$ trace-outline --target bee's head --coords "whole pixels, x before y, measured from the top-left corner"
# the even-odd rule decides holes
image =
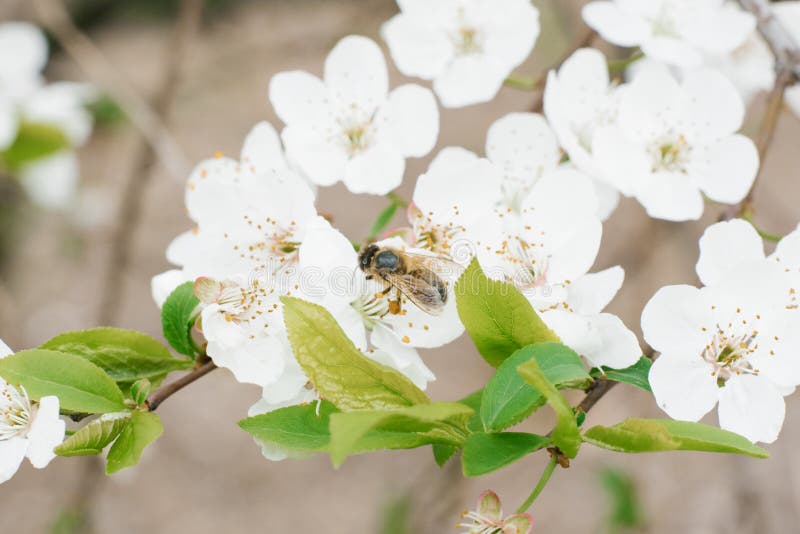
[[[374,257],[379,250],[379,246],[372,244],[362,250],[359,255],[359,265],[362,270],[365,271],[369,269],[372,263]]]

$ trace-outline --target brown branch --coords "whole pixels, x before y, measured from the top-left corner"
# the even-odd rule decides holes
[[[614,387],[616,386],[617,382],[603,379],[595,381],[587,391],[587,394],[577,407],[577,408],[585,413],[588,413],[600,399]]]
[[[111,238],[111,249],[105,274],[97,323],[104,325],[113,325],[116,319],[123,291],[124,274],[128,267],[134,233],[140,221],[144,193],[152,175],[152,167],[155,162],[156,151],[153,146],[141,140],[136,148],[133,168],[127,177],[122,194],[122,204],[115,229]],[[167,49],[163,76],[160,88],[153,99],[153,111],[160,116],[168,117],[172,105],[179,81],[182,62],[200,25],[203,6],[203,0],[183,0],[175,27]]]
[[[149,411],[155,411],[162,402],[178,391],[189,385],[218,367],[212,361],[207,361],[199,367],[176,380],[159,388],[148,397],[145,404]]]
[[[104,88],[123,109],[128,117],[168,171],[177,178],[184,179],[188,166],[183,152],[161,120],[159,115],[131,85],[93,41],[75,26],[63,1],[55,0],[34,0],[33,4],[39,16],[39,20],[55,37],[64,49],[92,82]],[[170,51],[168,57],[174,52]]]

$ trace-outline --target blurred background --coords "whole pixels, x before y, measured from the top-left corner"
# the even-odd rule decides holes
[[[173,237],[191,226],[183,208],[184,183],[192,164],[218,151],[236,156],[246,133],[260,119],[281,127],[267,100],[268,79],[281,70],[302,69],[320,75],[325,55],[341,37],[356,32],[379,40],[379,26],[398,10],[393,0],[218,0],[178,2],[163,0],[2,0],[0,21],[27,20],[51,28],[51,58],[45,74],[48,79],[86,81],[110,88],[112,96],[146,100],[157,121],[132,117],[109,100],[94,109],[96,129],[80,152],[81,189],[76,204],[62,211],[44,210],[31,203],[12,179],[0,176],[0,337],[16,350],[36,346],[60,332],[106,324],[141,330],[161,339],[159,313],[150,296],[150,277],[169,268],[163,253]],[[458,516],[485,488],[497,491],[510,511],[526,497],[548,459],[543,452],[479,480],[463,478],[457,461],[439,470],[428,448],[353,457],[335,472],[326,456],[272,463],[264,460],[251,438],[235,425],[259,395],[259,388],[238,384],[228,372],[214,373],[174,396],[158,410],[166,426],[164,436],[148,450],[139,466],[110,478],[96,476],[91,460],[58,458],[44,471],[26,464],[12,481],[0,486],[0,532],[126,532],[293,532],[405,534],[454,532]],[[536,532],[621,533],[800,533],[800,396],[788,397],[787,421],[767,460],[689,453],[625,456],[587,446],[568,470],[559,469],[532,509]],[[696,283],[697,238],[724,208],[710,204],[702,221],[680,224],[651,220],[635,201],[624,201],[605,226],[603,245],[595,269],[621,264],[627,272],[627,281],[610,308],[638,333],[641,308],[658,287],[675,283]],[[773,233],[789,233],[800,219],[799,122],[788,110],[782,114],[756,199],[757,220]],[[529,109],[537,94],[506,88],[491,103],[442,112],[439,148],[457,144],[482,154],[488,125],[506,113]],[[420,352],[439,378],[428,391],[435,400],[457,399],[480,387],[492,373],[465,336],[445,348]],[[516,72],[534,77],[558,58],[583,31],[579,0],[534,0],[542,14],[542,31],[533,54]],[[319,205],[352,240],[361,240],[387,201],[382,197],[354,196],[338,186],[320,190]],[[663,417],[650,396],[622,385],[605,397],[589,415],[589,424],[611,424],[628,416]],[[430,157],[409,162],[401,194],[410,198],[417,175],[426,170]],[[763,94],[751,104],[746,133],[756,132],[764,107]],[[544,410],[524,429],[544,433],[552,422]],[[147,138],[163,152],[155,157],[134,122],[149,124]],[[387,57],[393,85],[405,82]]]

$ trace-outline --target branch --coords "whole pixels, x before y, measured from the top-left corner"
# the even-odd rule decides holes
[[[209,360],[197,368],[171,383],[160,387],[147,398],[145,404],[149,411],[155,411],[162,402],[178,391],[189,385],[218,367],[212,361]]]
[[[786,30],[774,14],[768,0],[739,0],[740,5],[756,17],[758,30],[764,38],[775,56],[779,70],[785,68],[792,72],[794,78],[800,79],[800,48],[790,32]]]
[[[150,107],[146,101],[131,85],[97,46],[73,24],[63,0],[34,0],[33,4],[39,15],[39,19],[43,26],[52,33],[66,51],[84,72],[91,81],[104,88],[123,109],[134,125],[145,139],[166,169],[174,176],[181,179],[185,176],[188,165],[182,150],[161,120],[158,113]]]

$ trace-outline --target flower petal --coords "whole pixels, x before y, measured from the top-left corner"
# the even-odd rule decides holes
[[[252,128],[245,139],[240,157],[242,164],[252,166],[255,173],[260,174],[272,170],[282,170],[286,168],[286,162],[284,158],[283,151],[278,133],[272,125],[265,121],[261,121]]]
[[[649,373],[649,381],[657,403],[671,418],[689,421],[698,421],[707,413],[712,410],[718,399],[718,387],[711,368],[700,356],[688,357],[671,353],[663,353],[653,364]]]
[[[392,57],[399,71],[408,76],[413,76],[428,80],[435,78],[438,73],[442,71],[453,56],[453,48],[445,33],[433,23],[428,21],[427,17],[414,17],[401,13],[393,17],[382,26],[381,33],[389,48]]]
[[[0,62],[3,66],[3,70],[16,77],[21,76],[34,76],[39,74],[43,69],[47,61],[48,53],[48,45],[43,32],[34,25],[23,22],[7,22],[0,25]]]
[[[658,172],[645,177],[637,188],[636,197],[645,208],[650,217],[673,221],[697,220],[702,216],[704,208],[703,198],[699,189],[692,177],[676,172]]]
[[[735,219],[730,221],[717,223],[707,228],[699,241],[700,254],[696,267],[696,271],[702,283],[707,286],[719,283],[732,269],[736,269],[742,262],[764,260],[763,242],[751,224],[741,219]]]
[[[714,325],[710,312],[711,306],[698,288],[686,285],[674,285],[660,288],[646,305],[642,313],[641,325],[645,341],[659,352],[688,357],[699,356],[709,339],[708,335],[701,330],[701,325],[707,324]]]
[[[325,84],[340,106],[349,108],[355,105],[369,113],[375,110],[385,101],[388,91],[388,76],[385,60],[379,46],[369,38],[352,35],[341,39],[331,51],[325,61],[324,74]]]
[[[3,358],[9,355],[13,354],[13,352],[7,344],[1,339],[0,340],[0,358]]]
[[[364,151],[352,157],[346,166],[345,175],[343,180],[350,192],[358,194],[368,193],[366,194],[384,195],[395,189],[401,184],[405,167],[405,161],[395,147],[381,143]]]
[[[180,285],[189,279],[183,271],[178,269],[172,269],[154,276],[151,280],[151,292],[153,299],[160,309],[169,295]]]
[[[407,84],[396,88],[390,94],[386,105],[381,108],[380,114],[385,121],[385,127],[393,145],[404,157],[422,157],[429,153],[435,146],[439,131],[439,113],[435,98],[430,90],[414,84]]]
[[[313,124],[330,115],[330,106],[327,89],[320,79],[304,71],[290,71],[277,73],[270,81],[269,88],[269,99],[279,118],[286,124]]]
[[[540,177],[557,166],[561,156],[555,135],[542,115],[533,113],[510,113],[491,124],[487,134],[486,149],[487,157],[494,163],[502,167],[507,176],[523,180],[528,184],[532,184]]]
[[[612,1],[594,1],[583,7],[582,14],[584,21],[607,41],[620,46],[631,47],[636,46],[643,42],[650,32],[644,20],[640,18],[631,16]]]
[[[781,429],[785,414],[785,404],[782,393],[769,381],[753,375],[739,375],[731,377],[719,391],[719,421],[721,428],[737,433],[754,442],[760,442],[771,443],[776,440]]]
[[[707,139],[717,139],[731,134],[739,130],[744,119],[745,107],[742,98],[731,81],[719,71],[706,69],[692,71],[686,75],[682,83],[682,87],[686,101],[686,114],[691,125],[690,132],[700,133]]]
[[[20,179],[24,188],[33,201],[41,206],[48,208],[65,208],[74,198],[79,178],[79,172],[77,156],[73,151],[66,150],[57,153],[24,166],[21,171]]]
[[[8,481],[18,470],[25,456],[28,446],[28,440],[20,437],[12,437],[11,439],[0,441],[0,483]]]
[[[286,148],[287,157],[304,172],[312,183],[322,186],[329,186],[344,178],[346,168],[348,161],[348,156],[343,145],[339,144],[315,128],[309,128],[302,126],[288,126],[282,131],[281,136]]]
[[[754,143],[747,137],[738,134],[726,137],[700,151],[693,155],[690,167],[690,172],[697,175],[699,188],[711,199],[718,202],[733,204],[742,200],[746,195],[754,183],[759,167],[759,155]]]
[[[451,62],[439,76],[434,80],[433,87],[443,106],[447,108],[457,108],[490,101],[496,96],[511,69],[498,64],[487,57],[472,55],[458,57]]]
[[[580,314],[593,314],[600,313],[612,300],[622,286],[625,275],[624,270],[618,265],[599,272],[587,274],[575,280],[569,287],[569,301],[570,307]]]
[[[28,441],[27,456],[34,467],[43,469],[56,455],[52,450],[64,440],[66,424],[59,416],[59,402],[56,396],[45,396],[40,399],[38,408],[27,435]]]

